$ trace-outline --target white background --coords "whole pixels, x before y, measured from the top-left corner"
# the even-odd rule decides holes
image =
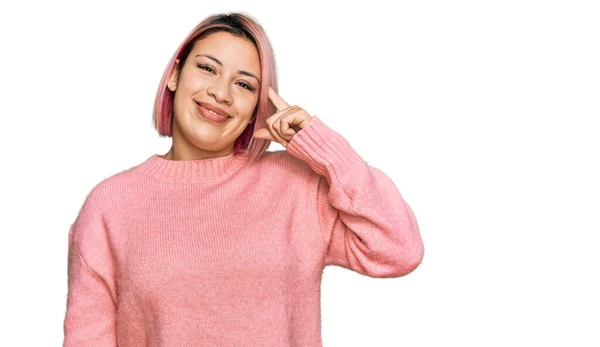
[[[371,1],[357,3],[307,2],[161,1],[159,5],[148,2],[5,2],[0,6],[2,127],[0,249],[2,272],[0,346],[61,346],[67,289],[67,233],[91,187],[113,174],[137,164],[153,153],[166,154],[171,139],[159,139],[150,122],[156,87],[171,55],[191,29],[210,13],[242,10],[260,21],[274,46],[279,72],[279,94],[291,104],[298,104],[344,136],[370,165],[388,173],[415,212],[426,248],[421,266],[406,277],[378,280],[338,267],[326,267],[322,285],[322,333],[325,346],[600,346],[599,254],[600,210],[599,128],[600,104],[600,12],[593,1],[435,1],[401,2]],[[274,142],[269,150],[284,149]]]

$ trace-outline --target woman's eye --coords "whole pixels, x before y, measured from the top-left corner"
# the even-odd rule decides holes
[[[199,68],[212,72],[213,72],[212,68],[208,67],[210,66],[204,65],[198,65]]]
[[[244,82],[240,82],[239,85],[240,85],[244,88],[251,91],[254,91],[254,88],[250,85]],[[198,64],[198,67],[205,70],[210,72],[214,72],[214,71],[210,66],[206,65]]]
[[[252,86],[243,82],[240,82],[240,85],[242,85],[242,87],[251,91],[255,90],[254,89]]]

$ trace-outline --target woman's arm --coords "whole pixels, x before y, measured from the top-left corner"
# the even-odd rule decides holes
[[[114,277],[114,268],[108,245],[105,227],[98,206],[90,194],[86,200],[75,223],[71,227],[69,231],[68,264],[68,289],[67,304],[64,325],[64,338],[63,347],[80,346],[109,347],[117,347],[116,330],[116,287]]]
[[[295,134],[287,147],[287,151],[308,163],[314,171],[321,175],[318,186],[317,202],[320,226],[327,242],[327,251],[324,265],[337,265],[373,277],[400,277],[413,271],[421,262],[424,252],[424,248],[417,222],[412,210],[404,200],[396,186],[389,177],[379,170],[368,165],[351,147],[345,138],[329,128],[317,117],[313,116],[308,124],[299,132]]]

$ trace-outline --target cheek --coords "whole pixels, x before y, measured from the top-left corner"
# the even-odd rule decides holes
[[[254,96],[249,96],[244,98],[240,104],[240,110],[241,114],[243,111],[243,115],[250,118],[255,109],[257,105],[257,100]]]
[[[189,91],[195,92],[202,89],[205,89],[208,84],[208,82],[205,77],[199,76],[194,76],[183,81],[183,88],[184,88]]]

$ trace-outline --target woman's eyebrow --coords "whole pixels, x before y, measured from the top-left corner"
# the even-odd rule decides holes
[[[208,58],[214,61],[221,66],[223,66],[222,62],[220,61],[216,58],[212,56],[204,54],[197,54],[196,57],[201,56],[203,56]],[[260,79],[255,75],[249,72],[242,70],[238,70],[238,73],[241,74],[249,76],[255,78],[260,84]]]

